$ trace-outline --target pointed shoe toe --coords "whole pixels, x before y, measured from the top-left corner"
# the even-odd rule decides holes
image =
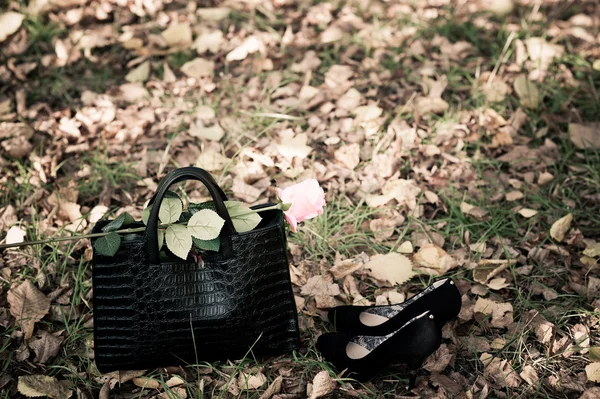
[[[368,381],[388,365],[392,363],[402,363],[413,369],[419,368],[424,359],[436,350],[441,345],[441,331],[437,325],[431,312],[425,312],[410,320],[399,329],[385,336],[379,336],[353,335],[341,332],[323,334],[318,338],[317,348],[328,362],[332,363],[339,372],[347,369],[349,377],[362,381]]]
[[[386,335],[396,330],[413,318],[426,311],[430,311],[434,315],[437,325],[441,328],[444,324],[458,315],[461,308],[461,296],[454,282],[449,277],[437,281],[419,293],[402,303],[385,306],[341,306],[330,310],[328,314],[329,319],[335,326],[337,330],[359,335]]]

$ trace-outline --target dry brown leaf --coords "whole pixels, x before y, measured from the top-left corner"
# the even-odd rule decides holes
[[[536,109],[539,105],[540,97],[539,92],[536,86],[533,82],[529,81],[525,75],[519,75],[514,82],[514,89],[519,97],[521,105],[526,108],[532,109]]]
[[[380,286],[391,286],[400,285],[416,275],[412,269],[412,262],[406,256],[392,252],[391,252],[385,255],[379,254],[372,256],[368,263],[364,264],[364,269],[367,270],[367,274],[381,283]]]
[[[13,12],[7,12],[0,14],[0,43],[6,40],[10,36],[19,30],[23,21],[25,16],[19,13]]]
[[[338,99],[336,103],[336,107],[343,110],[348,111],[352,111],[358,107],[362,101],[362,94],[358,90],[354,88],[350,88],[347,92]]]
[[[215,54],[218,53],[224,41],[223,34],[221,30],[216,29],[212,30],[206,31],[200,34],[194,42],[192,47],[200,54],[208,52]]]
[[[525,218],[528,219],[538,214],[538,211],[536,210],[531,209],[527,208],[522,208],[517,212]]]
[[[470,215],[480,220],[486,217],[488,213],[488,211],[482,208],[471,205],[463,201],[460,205],[460,207],[461,211],[465,214]]]
[[[189,130],[189,134],[194,137],[203,138],[212,141],[218,142],[224,137],[225,133],[222,127],[217,123],[213,125],[208,127],[204,127],[201,123],[197,123],[192,125]]]
[[[415,271],[435,276],[441,275],[458,266],[458,262],[441,248],[434,244],[428,243],[422,246],[414,256],[413,259],[415,263]]]
[[[501,80],[494,80],[491,84],[487,85],[487,84],[482,88],[482,92],[485,96],[488,102],[500,102],[504,101],[509,90],[509,86]]]
[[[180,387],[176,387],[168,389],[164,392],[163,392],[156,396],[156,398],[165,399],[186,399],[188,394],[186,388]],[[238,387],[230,383],[229,387],[235,386],[236,388]]]
[[[331,278],[328,279],[322,275],[315,275],[307,280],[306,284],[302,287],[301,291],[301,295],[308,296],[321,295],[336,296],[340,294],[340,289],[339,285],[330,281]]]
[[[599,257],[600,257],[600,242],[592,242],[594,243],[589,243],[586,248],[583,252],[583,255],[594,258]]]
[[[492,278],[504,270],[508,268],[511,264],[515,264],[516,260],[511,261],[507,260],[497,259],[483,259],[478,262],[478,266],[473,270],[473,279],[477,282],[485,285]]]
[[[233,184],[231,189],[236,197],[241,199],[248,203],[252,203],[256,202],[264,190],[248,184],[244,182],[243,178],[237,177],[233,179]]]
[[[560,57],[564,52],[564,47],[559,45],[552,44],[540,37],[532,37],[523,41],[526,44],[529,57],[533,62],[536,69],[531,72],[529,76],[531,80],[540,80],[544,78],[550,65],[554,58]]]
[[[344,146],[335,151],[334,156],[336,160],[346,167],[350,169],[354,169],[359,164],[360,160],[360,146],[356,143]]]
[[[505,198],[507,199],[505,200],[512,202],[523,198],[524,196],[522,192],[518,191],[515,190],[507,193]]]
[[[600,362],[595,362],[588,364],[585,368],[585,370],[588,381],[590,381],[598,383],[600,382]]]
[[[43,364],[58,354],[63,338],[62,338],[43,330],[39,330],[32,338],[32,339],[29,343],[29,347],[33,350],[36,355],[34,362]]]
[[[565,216],[555,221],[551,227],[550,231],[550,235],[555,241],[561,242],[570,228],[573,218],[574,217],[570,213]]]
[[[390,201],[394,199],[397,201],[399,206],[406,206],[411,210],[416,208],[417,204],[416,200],[418,195],[421,193],[421,189],[414,180],[399,179],[397,180],[391,180],[386,182],[382,190],[383,194],[381,195],[367,195],[366,202],[370,207],[379,207],[386,204]]]
[[[228,62],[235,61],[239,61],[245,59],[248,55],[253,53],[258,52],[264,53],[266,50],[263,42],[256,36],[252,35],[245,40],[241,45],[237,47],[227,54],[226,59]]]
[[[19,376],[18,381],[18,386],[17,388],[20,393],[28,397],[36,397],[47,396],[53,399],[68,399],[72,394],[69,381],[58,381],[55,377],[40,375],[30,375],[26,376]]]
[[[453,359],[455,355],[449,351],[448,345],[444,343],[429,357],[428,357],[426,362],[424,363],[423,368],[433,373],[439,373],[443,372]]]
[[[538,183],[541,187],[542,186],[554,180],[554,175],[548,172],[543,172],[539,175],[538,179]]]
[[[141,64],[132,70],[125,76],[125,80],[132,83],[143,82],[147,80],[150,74],[150,62],[146,61]]]
[[[495,358],[491,355],[487,353],[481,354],[480,360],[485,364],[484,374],[492,379],[502,387],[508,387],[515,388],[519,387],[521,380],[518,374],[513,370],[509,361],[501,359],[497,357]]]
[[[535,368],[530,365],[525,365],[520,373],[520,377],[525,381],[531,386],[532,386],[536,385],[539,379],[539,378],[536,371],[535,372]]]
[[[43,318],[48,312],[50,308],[50,300],[34,286],[30,280],[25,280],[21,285],[8,291],[7,295],[7,299],[10,306],[10,312],[20,325],[24,334],[24,337],[27,341],[32,335],[35,323]]]
[[[329,271],[337,281],[352,273],[363,268],[365,261],[368,261],[368,257],[364,253],[349,259],[343,259],[339,253],[336,254],[334,265]]]
[[[161,387],[161,382],[153,378],[147,377],[135,377],[137,378],[133,378],[132,382],[137,386],[142,388],[151,389],[157,389]]]
[[[336,386],[336,381],[332,379],[327,371],[323,370],[318,373],[314,378],[312,384],[312,391],[307,399],[315,399],[323,397],[329,394],[335,390]]]
[[[210,172],[219,171],[232,162],[232,160],[213,150],[207,150],[200,154],[196,163],[196,166],[204,169]]]
[[[306,133],[295,134],[290,128],[280,132],[281,144],[275,144],[280,154],[285,157],[290,159],[296,157],[303,159],[307,157],[313,150],[310,146],[307,145],[308,137]]]
[[[23,242],[26,236],[26,231],[20,227],[18,226],[13,226],[7,231],[6,238],[6,244],[14,244]]]
[[[484,298],[479,297],[475,303],[474,312],[493,316],[492,317],[491,323],[493,327],[500,328],[506,327],[513,322],[513,306],[509,303],[500,303]]]
[[[413,245],[411,241],[405,241],[405,242],[401,244],[398,248],[398,252],[404,254],[409,254],[413,253],[414,249],[413,250]]]
[[[189,46],[192,42],[192,30],[189,23],[184,23],[180,24],[175,24],[171,26],[161,33],[161,35],[164,40],[169,47],[182,47]]]
[[[421,97],[415,100],[414,108],[415,112],[421,115],[426,115],[431,113],[436,114],[441,114],[449,109],[449,105],[446,101],[441,98]]]
[[[278,394],[281,390],[283,378],[280,374],[260,396],[259,399],[270,399],[273,395]]]
[[[214,69],[215,65],[213,61],[202,58],[195,58],[195,59],[185,63],[181,68],[181,72],[187,76],[193,78],[197,78],[212,77],[214,74]]]
[[[591,148],[600,149],[600,122],[595,122],[597,123],[581,124],[573,123],[569,124],[569,128],[570,136],[571,140],[576,147],[580,149]]]
[[[239,389],[246,390],[255,390],[263,386],[267,382],[267,378],[262,372],[258,372],[254,374],[249,374],[242,372],[239,376],[237,381]]]

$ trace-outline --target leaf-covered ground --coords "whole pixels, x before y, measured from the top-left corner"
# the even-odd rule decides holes
[[[302,348],[298,353],[274,359],[255,359],[101,375],[94,364],[89,240],[5,250],[0,255],[0,398],[47,395],[52,398],[214,397],[271,398],[395,398],[417,395],[424,398],[600,398],[600,314],[600,45],[600,7],[596,1],[524,0],[333,0],[240,0],[199,2],[176,0],[12,0],[0,5],[0,239],[39,239],[86,233],[101,216],[127,211],[138,219],[162,175],[179,166],[198,165],[212,172],[232,198],[251,204],[275,198],[275,189],[314,176],[327,191],[326,213],[290,235],[290,262],[302,330]],[[344,303],[394,303],[417,292],[440,275],[454,278],[464,298],[459,318],[445,327],[443,345],[423,366],[411,393],[403,366],[391,366],[374,381],[363,385],[336,373],[314,349],[316,337],[331,328],[325,321],[326,309]],[[179,190],[195,200],[207,194],[191,183]],[[419,274],[404,283],[411,269]]]

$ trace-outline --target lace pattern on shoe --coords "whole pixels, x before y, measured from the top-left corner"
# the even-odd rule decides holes
[[[402,303],[389,306],[374,307],[364,311],[366,313],[373,314],[388,318],[388,319],[393,317],[399,313],[405,308],[418,299],[424,296],[443,285],[448,279],[444,279],[437,282],[433,284],[424,290],[420,293],[414,296],[406,301]]]

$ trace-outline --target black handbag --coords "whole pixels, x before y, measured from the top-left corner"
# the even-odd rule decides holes
[[[283,213],[279,209],[261,212],[262,221],[253,231],[236,233],[224,203],[227,198],[210,174],[200,168],[186,167],[171,172],[162,179],[152,200],[153,207],[144,233],[125,235],[118,251],[113,257],[101,256],[94,249],[93,262],[93,301],[95,361],[99,371],[132,370],[186,364],[196,364],[203,361],[243,358],[251,350],[255,356],[277,355],[297,349],[299,345],[298,319],[289,271]],[[219,252],[203,256],[203,262],[175,259],[160,262],[157,231],[159,207],[170,185],[189,179],[201,181],[208,189],[216,207],[216,211],[225,222],[220,234],[221,246]],[[93,232],[99,232],[109,221],[100,221],[94,227]],[[127,227],[142,227],[143,223],[137,222]]]

